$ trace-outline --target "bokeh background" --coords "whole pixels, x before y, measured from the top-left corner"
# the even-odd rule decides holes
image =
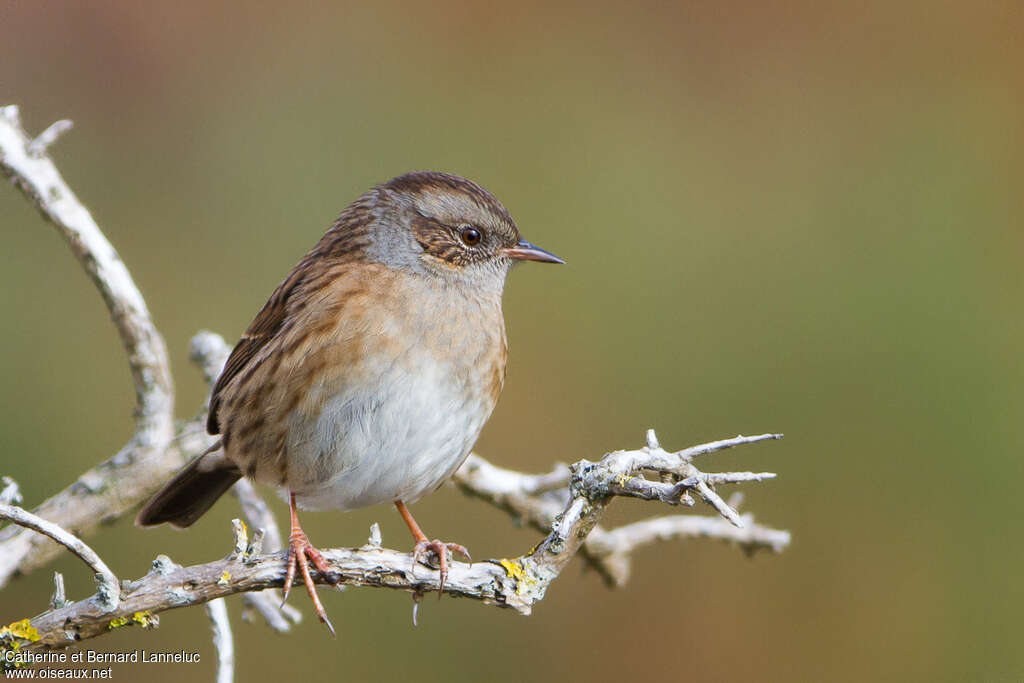
[[[17,103],[32,131],[66,116],[77,125],[53,150],[57,164],[130,266],[171,349],[181,417],[194,414],[205,388],[186,356],[190,336],[207,327],[235,340],[278,282],[344,206],[368,187],[410,169],[442,169],[475,178],[505,201],[527,237],[567,258],[569,266],[517,268],[505,294],[512,358],[506,392],[478,447],[483,456],[525,471],[640,444],[649,426],[672,448],[742,433],[785,431],[786,439],[713,457],[718,467],[778,471],[777,481],[745,487],[745,509],[795,537],[785,554],[752,557],[708,540],[667,544],[638,552],[631,584],[615,593],[575,565],[529,618],[460,600],[426,601],[413,629],[409,596],[376,590],[323,591],[340,636],[331,641],[299,590],[292,600],[308,617],[289,637],[239,621],[240,602],[232,600],[240,681],[333,680],[823,680],[1010,681],[1024,679],[1022,560],[1022,225],[1024,10],[1015,2],[395,3],[23,2],[0,3],[0,104]],[[32,506],[114,452],[131,433],[133,393],[120,345],[99,297],[56,233],[13,188],[0,190],[0,472],[15,474]],[[225,555],[234,503],[226,499],[188,533],[137,530],[125,519],[90,539],[121,577],[140,576],[158,552],[189,564]],[[414,508],[428,532],[463,542],[480,558],[525,552],[539,536],[448,487]],[[136,648],[200,651],[202,664],[115,666],[115,680],[213,680],[214,658],[204,613],[195,609],[164,614],[159,633],[124,630],[87,645],[116,652]],[[371,522],[381,521],[385,544],[404,549],[408,534],[392,509],[306,515],[310,536],[323,546],[360,545]],[[0,591],[0,624],[38,613],[51,593],[47,569]],[[55,563],[80,599],[92,586],[81,567],[67,557]],[[619,500],[612,519],[626,521],[657,512],[651,505]]]

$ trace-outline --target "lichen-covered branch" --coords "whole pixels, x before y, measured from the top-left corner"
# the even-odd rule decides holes
[[[30,623],[39,636],[32,642],[23,642],[20,649],[24,651],[67,646],[77,641],[99,636],[118,626],[132,624],[153,625],[155,616],[167,610],[196,605],[235,594],[281,587],[285,572],[284,552],[254,557],[241,556],[190,567],[179,567],[164,557],[158,558],[152,570],[138,581],[126,587],[121,603],[114,613],[103,613],[88,601],[76,602],[62,609],[50,611],[32,619]],[[437,571],[424,566],[413,569],[410,554],[393,550],[366,547],[358,549],[339,549],[322,551],[332,569],[338,570],[342,584],[374,586],[421,592],[437,588]],[[516,595],[515,582],[502,566],[486,562],[472,564],[453,563],[445,588],[448,593],[470,597],[489,603],[498,603],[528,611]]]
[[[673,486],[692,491],[713,478],[693,471],[685,450],[670,454],[662,449],[651,431],[646,448],[612,453],[597,462],[582,460],[571,467],[565,502],[546,536],[533,550],[513,559],[492,560],[471,564],[452,561],[444,592],[529,613],[572,558],[589,542],[589,552],[598,557],[624,557],[641,544],[696,535],[728,539],[748,548],[765,547],[781,550],[789,541],[788,534],[753,525],[737,526],[726,520],[745,521],[734,510],[723,521],[675,516],[652,519],[605,532],[595,539],[589,538],[608,503],[634,479],[648,481],[643,472],[656,472],[660,478],[677,470],[691,473]],[[171,609],[196,605],[237,593],[250,593],[281,587],[285,573],[284,552],[261,554],[264,533],[249,541],[242,524],[235,521],[233,550],[226,559],[186,568],[178,567],[165,558],[158,558],[150,574],[122,588],[121,602],[113,612],[101,610],[93,600],[84,600],[35,617],[29,622],[39,638],[19,645],[24,650],[63,646],[107,632],[111,625],[143,620],[150,625],[154,616]],[[341,584],[387,587],[419,594],[439,590],[437,570],[424,566],[413,566],[411,555],[369,544],[360,548],[322,551],[331,568],[341,577]],[[501,469],[498,481],[487,482],[485,496],[502,489],[509,496],[516,490],[514,473]],[[718,442],[716,449],[780,437],[767,434]],[[523,487],[541,497],[553,493],[531,485],[539,479],[534,475],[521,475]],[[477,482],[490,465],[477,456],[469,465]],[[533,503],[527,499],[517,502],[527,510]],[[463,476],[461,486],[472,486]]]

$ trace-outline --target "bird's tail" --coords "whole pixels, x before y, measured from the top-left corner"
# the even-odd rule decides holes
[[[136,520],[137,526],[152,526],[167,522],[176,527],[183,528],[190,526],[216,502],[242,475],[238,468],[225,457],[218,444],[214,448],[194,460],[181,471],[142,508]]]

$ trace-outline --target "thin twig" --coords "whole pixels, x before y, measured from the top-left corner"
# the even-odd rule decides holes
[[[767,440],[777,440],[783,438],[783,434],[779,433],[768,433],[754,436],[744,436],[740,435],[736,437],[710,442],[682,450],[678,454],[680,457],[688,459],[702,455],[746,444],[750,444]]]
[[[279,529],[269,506],[249,480],[242,478],[230,490],[238,498],[244,515],[250,526],[254,529],[253,538],[246,552],[248,556],[277,552],[283,547]],[[301,612],[289,604],[283,604],[278,591],[271,589],[261,592],[244,594],[243,601],[248,613],[254,611],[263,617],[266,622],[271,628],[280,633],[288,632],[292,624],[301,622]],[[217,335],[210,333],[200,333],[203,337],[203,344],[210,348],[214,336],[223,345],[223,340]],[[197,348],[197,341],[200,335],[193,339],[193,349]]]
[[[62,574],[58,572],[54,572],[54,592],[49,603],[53,609],[59,609],[65,607],[68,603],[66,596],[64,581]]]
[[[18,484],[14,479],[8,476],[1,476],[0,483],[3,487],[0,491],[0,504],[7,505],[17,505],[22,502],[22,498]]]
[[[217,668],[216,683],[232,683],[234,676],[234,647],[231,627],[225,602],[223,598],[219,598],[207,602],[205,606],[207,614],[211,622],[213,643],[217,652]]]
[[[748,550],[767,549],[780,553],[790,542],[790,532],[767,528],[753,523],[752,517],[743,514],[744,527],[740,528],[719,517],[688,515],[677,515],[652,518],[619,527],[590,542],[591,549],[595,552],[610,555],[631,553],[638,548],[655,542],[691,538],[710,538],[738,544]]]
[[[62,135],[68,131],[73,127],[73,122],[65,119],[56,121],[53,123],[30,142],[27,148],[28,153],[32,156],[38,158],[45,154],[48,148]]]
[[[116,608],[119,600],[120,583],[116,576],[95,552],[85,543],[59,526],[43,519],[19,507],[10,505],[0,505],[0,518],[7,519],[20,526],[42,534],[62,545],[88,565],[96,575],[99,588],[98,595],[101,605],[109,612]]]
[[[263,529],[264,533],[262,545],[262,551],[269,553],[275,552],[283,548],[280,532],[271,510],[266,501],[262,498],[248,479],[242,478],[230,489],[240,502],[243,513],[250,527],[254,529]]]

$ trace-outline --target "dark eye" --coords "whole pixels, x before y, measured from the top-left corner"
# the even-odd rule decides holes
[[[470,246],[477,245],[480,241],[482,236],[480,231],[470,226],[466,226],[461,229],[460,236],[464,243]]]

